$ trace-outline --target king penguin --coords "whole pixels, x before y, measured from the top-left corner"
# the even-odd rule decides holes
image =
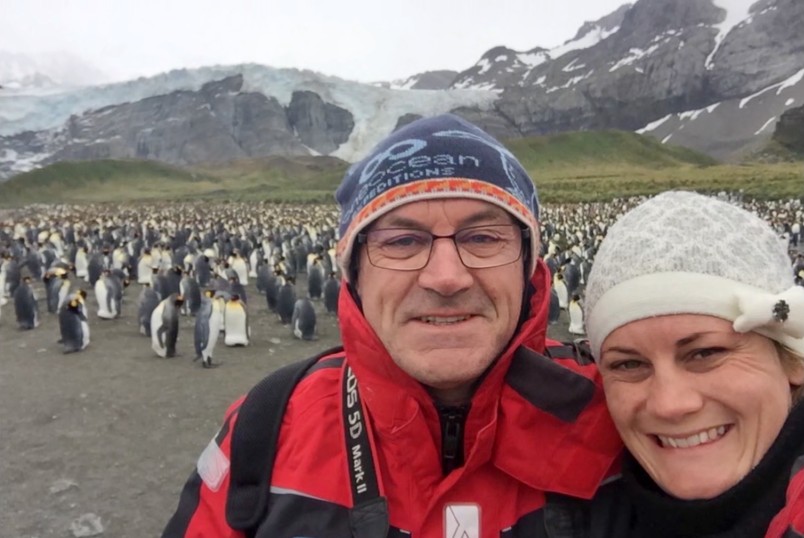
[[[89,276],[88,269],[88,250],[86,246],[82,246],[76,251],[75,266],[76,277],[88,281]]]
[[[560,318],[561,308],[560,309],[559,299],[557,294],[555,288],[551,288],[550,293],[550,298],[548,318],[548,323],[553,324],[557,323]]]
[[[306,340],[315,340],[316,322],[316,314],[312,302],[309,298],[300,298],[295,303],[292,315],[291,325],[294,336],[299,339]]]
[[[71,283],[69,278],[69,274],[65,271],[60,275],[59,280],[60,284],[58,292],[58,300],[57,311],[61,309],[68,300],[70,293],[71,287]]]
[[[199,286],[196,280],[189,273],[185,271],[184,276],[180,282],[180,293],[185,299],[181,313],[186,316],[189,315],[195,316],[200,308],[201,302],[201,295]]]
[[[196,315],[194,335],[194,344],[196,355],[195,360],[201,359],[203,368],[210,368],[218,365],[213,362],[213,352],[220,333],[221,317],[219,312],[215,312],[214,290],[206,290],[202,298],[200,307]]]
[[[555,290],[559,300],[559,305],[561,309],[566,309],[568,306],[568,290],[562,274],[560,272],[555,275],[553,282],[553,289]]]
[[[7,298],[9,295],[7,287],[6,273],[7,267],[7,262],[4,258],[0,258],[0,306],[7,304]]]
[[[179,328],[179,310],[183,302],[183,298],[177,294],[171,294],[159,303],[159,304],[154,310],[151,317],[151,330],[152,348],[158,356],[167,358],[176,356],[176,346]]]
[[[140,256],[137,266],[137,282],[140,284],[150,284],[152,279],[152,265],[153,261],[152,257],[151,250],[146,248]]]
[[[109,270],[105,270],[101,276],[96,281],[94,285],[95,296],[98,306],[97,314],[100,319],[114,319],[119,316],[119,311],[117,303],[115,299],[116,290],[115,285],[110,278]]]
[[[90,332],[88,322],[83,310],[81,302],[78,298],[73,298],[62,306],[58,313],[61,340],[64,354],[80,351],[86,348],[90,342]]]
[[[283,274],[277,268],[265,284],[265,294],[268,310],[272,312],[277,312],[279,289],[283,286],[285,282]]]
[[[340,283],[336,276],[336,272],[332,271],[324,284],[323,292],[325,308],[328,313],[333,313],[337,314],[338,306],[338,298],[340,290]]]
[[[149,337],[151,336],[151,317],[154,311],[160,302],[160,300],[157,294],[150,285],[145,284],[140,293],[138,304],[138,322],[140,333]]]
[[[320,258],[316,256],[308,266],[308,296],[312,299],[321,299],[324,280],[324,275],[323,266],[321,265]]]
[[[585,333],[584,328],[583,310],[580,301],[580,297],[578,294],[574,294],[568,308],[570,321],[569,327],[568,331],[572,334],[582,335]]]
[[[57,271],[47,271],[43,277],[43,281],[45,288],[47,309],[49,313],[58,313],[59,309],[59,291],[61,287],[62,281]]]
[[[14,298],[15,312],[20,330],[30,330],[36,328],[40,322],[38,306],[36,296],[31,285],[31,278],[26,276],[14,291]]]
[[[235,251],[229,261],[231,267],[235,272],[237,274],[238,280],[244,286],[248,285],[249,271],[246,260],[241,256],[239,251]]]
[[[227,346],[249,346],[250,331],[248,321],[248,315],[245,304],[235,293],[226,303],[224,313],[224,335],[224,344]]]
[[[293,311],[296,300],[295,279],[289,275],[285,281],[284,285],[281,286],[278,291],[277,306],[277,311],[283,324],[291,323]]]

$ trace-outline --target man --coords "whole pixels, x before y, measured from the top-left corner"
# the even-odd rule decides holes
[[[565,533],[572,519],[559,511],[566,496],[590,498],[610,471],[620,447],[597,384],[594,366],[571,360],[558,361],[544,357],[551,274],[541,259],[537,196],[534,185],[514,156],[485,132],[455,116],[447,115],[417,121],[388,136],[362,161],[351,167],[335,195],[342,209],[338,256],[345,280],[338,307],[344,349],[322,356],[295,388],[284,416],[271,478],[267,512],[249,534],[260,537],[454,537],[547,536],[556,525]],[[238,497],[230,491],[229,455],[240,402],[228,411],[223,428],[199,460],[198,469],[185,487],[178,509],[165,532],[165,537],[238,537],[247,535],[230,527],[231,510]]]

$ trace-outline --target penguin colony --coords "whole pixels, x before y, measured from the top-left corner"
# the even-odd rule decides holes
[[[131,205],[40,206],[15,210],[0,220],[0,323],[13,324],[21,330],[38,330],[42,314],[57,317],[60,335],[52,335],[66,353],[80,352],[90,345],[91,326],[101,323],[120,323],[123,301],[132,301],[137,304],[135,330],[151,341],[151,351],[143,344],[144,353],[164,358],[184,357],[206,368],[216,367],[215,346],[238,348],[252,345],[252,325],[257,318],[268,316],[271,323],[286,325],[287,335],[303,340],[317,339],[317,318],[337,315],[338,296],[342,282],[334,257],[337,234],[337,208],[329,205],[199,204]],[[549,324],[565,323],[564,334],[583,338],[583,294],[586,279],[606,230],[618,217],[646,198],[636,197],[608,202],[542,206],[542,259],[552,276]],[[792,272],[804,286],[804,255],[798,253],[804,208],[798,199],[772,202],[745,201],[724,194],[720,195],[768,220],[790,244]],[[259,296],[247,297],[246,287],[251,281]],[[191,329],[181,329],[181,319],[191,319]]]
[[[44,290],[41,309],[58,318],[58,340],[66,354],[80,351],[90,346],[90,325],[120,322],[123,301],[136,302],[136,330],[151,343],[151,354],[162,358],[191,357],[207,369],[218,365],[214,358],[216,344],[237,348],[252,345],[251,324],[255,316],[268,316],[273,324],[286,325],[288,336],[306,340],[317,340],[317,316],[336,316],[334,307],[324,305],[325,273],[339,286],[340,276],[334,259],[338,213],[333,206],[186,205],[160,207],[104,205],[60,206],[43,211],[42,206],[16,210],[0,221],[0,323],[15,319],[9,315],[2,319],[3,304],[11,303],[19,330],[34,330],[40,325],[40,290]],[[261,296],[249,297],[245,288],[251,280]],[[182,329],[182,318],[192,319],[192,327]],[[308,286],[297,286],[297,276]],[[326,283],[332,295],[333,284]],[[137,290],[127,295],[130,286]]]

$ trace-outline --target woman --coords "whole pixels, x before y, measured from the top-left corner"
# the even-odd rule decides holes
[[[600,367],[609,410],[628,450],[616,496],[620,509],[612,520],[626,522],[612,534],[620,537],[707,536],[801,536],[804,532],[804,472],[800,472],[804,453],[804,405],[797,404],[804,377],[804,288],[796,287],[785,245],[765,222],[750,213],[722,201],[689,192],[668,192],[648,200],[625,215],[612,227],[600,247],[586,288],[586,325],[592,351]]]

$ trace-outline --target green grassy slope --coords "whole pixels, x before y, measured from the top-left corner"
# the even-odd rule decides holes
[[[743,189],[747,195],[760,198],[798,197],[804,195],[804,166],[801,162],[749,163],[741,165],[724,165],[687,149],[663,145],[651,137],[618,131],[572,133],[510,140],[505,143],[521,161],[536,183],[542,200],[546,202],[565,202],[607,200],[614,197],[656,193],[671,188],[680,188],[710,191]],[[110,161],[63,162],[17,176],[0,185],[0,206],[12,207],[34,202],[96,202],[109,201],[206,199],[244,201],[330,202],[348,164],[333,157],[270,157],[183,169],[151,161]]]

